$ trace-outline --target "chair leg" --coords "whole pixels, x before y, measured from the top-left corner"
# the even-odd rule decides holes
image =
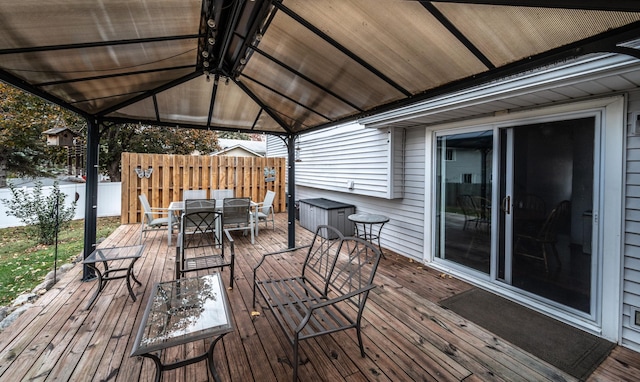
[[[293,376],[292,381],[295,382],[297,381],[298,361],[299,363],[298,356],[299,358],[298,351],[298,339],[296,338],[294,339],[293,350]]]
[[[545,271],[548,275],[549,271],[548,256],[547,254],[546,245],[546,244],[542,243],[542,252],[545,269]]]
[[[359,323],[356,327],[358,341],[361,353],[361,355],[364,359],[365,356],[365,353],[362,340],[361,331],[361,330]]]

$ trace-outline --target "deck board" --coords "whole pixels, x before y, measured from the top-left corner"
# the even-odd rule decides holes
[[[363,337],[367,357],[361,358],[354,331],[345,331],[301,342],[299,378],[305,381],[387,381],[410,380],[455,381],[575,381],[570,376],[439,305],[441,300],[471,288],[468,284],[385,249],[386,257],[381,262],[375,282],[379,286],[372,291],[363,317]],[[146,234],[144,256],[136,262],[135,272],[143,286],[133,285],[137,301],[133,302],[129,296],[124,280],[109,282],[90,309],[85,309],[96,287],[96,282],[82,282],[82,266],[78,264],[14,323],[0,335],[0,381],[153,381],[156,375],[152,360],[129,356],[153,283],[173,279],[175,272],[175,247],[167,247],[166,232],[158,231]],[[262,228],[254,245],[239,232],[234,234],[236,245],[236,271],[233,289],[228,292],[235,328],[216,347],[214,358],[219,375],[223,381],[289,381],[293,372],[289,362],[292,352],[287,340],[268,310],[252,306],[252,268],[263,253],[284,249],[287,241],[286,214],[277,214],[276,229]],[[640,373],[640,354],[619,345],[587,381],[632,380]],[[164,373],[164,381],[212,381],[204,361]],[[139,225],[123,225],[99,245],[105,247],[137,244],[139,238]],[[202,340],[165,351],[162,358],[168,362],[205,352],[211,340]],[[281,275],[300,265],[301,259],[283,254],[268,270]],[[301,245],[310,240],[312,234],[297,225],[296,243]],[[229,270],[222,271],[223,283],[228,286]]]

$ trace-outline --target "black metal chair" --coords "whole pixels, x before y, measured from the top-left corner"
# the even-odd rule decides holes
[[[561,261],[556,246],[558,240],[557,236],[561,222],[570,214],[571,202],[566,200],[561,202],[551,211],[539,230],[536,234],[531,235],[525,234],[517,235],[514,252],[516,255],[541,261],[544,263],[545,271],[549,273],[549,249],[553,254],[557,262],[558,268],[561,268]]]
[[[230,268],[230,287],[233,288],[235,251],[233,239],[227,230],[222,230],[222,213],[215,210],[215,201],[206,200],[214,204],[206,203],[189,203],[185,202],[185,211],[181,219],[181,227],[176,248],[176,279],[183,277],[186,273],[228,267]],[[225,253],[225,237],[229,244],[229,253]]]
[[[222,219],[223,227],[229,231],[233,231],[240,230],[245,232],[249,231],[251,235],[251,243],[254,244],[254,226],[253,217],[250,210],[251,208],[251,202],[250,198],[225,198],[223,201],[223,217]]]
[[[285,333],[293,349],[293,381],[297,381],[297,372],[299,361],[299,343],[304,340],[348,329],[355,329],[362,358],[365,355],[361,332],[361,320],[369,292],[375,287],[373,281],[381,256],[379,249],[367,241],[352,237],[342,238],[340,232],[331,227],[320,225],[317,229],[316,233],[306,255],[301,271],[288,277],[273,279],[269,278],[269,272],[265,260],[290,251],[266,254],[254,269],[254,307],[256,291],[259,291],[281,328]],[[327,239],[329,229],[339,239]]]

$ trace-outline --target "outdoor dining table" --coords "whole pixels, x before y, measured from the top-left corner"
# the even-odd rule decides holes
[[[155,381],[159,382],[164,371],[171,370],[201,361],[206,359],[211,373],[215,381],[220,381],[215,369],[213,355],[215,346],[223,336],[234,330],[230,307],[226,290],[223,285],[220,273],[216,272],[205,276],[186,278],[170,281],[156,283],[153,288],[144,313],[130,356],[143,356],[153,360],[156,367]],[[160,352],[168,348],[201,340],[207,338],[213,338],[207,352],[186,359],[163,365]]]
[[[172,239],[174,219],[178,218],[184,210],[184,201],[174,201],[169,204],[168,210],[168,245],[172,245]],[[255,211],[259,205],[258,203],[251,201],[251,208],[254,210],[252,214],[254,221],[253,227],[255,234],[257,237],[259,232],[257,211]],[[223,200],[219,199],[216,199],[216,210],[221,211],[223,207]]]

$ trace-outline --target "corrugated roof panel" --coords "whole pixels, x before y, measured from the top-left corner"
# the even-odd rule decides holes
[[[212,125],[236,128],[251,129],[260,111],[260,106],[255,103],[250,97],[235,84],[230,80],[228,84],[221,79],[218,86],[214,108],[214,117],[212,121]]]
[[[197,57],[197,39],[139,44],[133,44],[75,49],[67,49],[54,51],[34,52],[3,55],[2,60],[3,69],[20,78],[27,78],[37,85],[50,82],[77,80],[88,78],[154,70],[184,66],[192,66],[192,72],[195,68],[195,57]]]
[[[384,81],[323,40],[312,32],[283,13],[278,13],[260,42],[259,47],[267,53],[276,57],[295,70],[304,74],[324,87],[350,100],[362,109],[370,108],[380,103],[388,102],[402,98],[402,94]]]
[[[162,122],[174,122],[178,123],[182,122],[201,125],[207,125],[208,114],[213,87],[213,79],[207,82],[203,75],[159,93],[156,96],[159,115]]]
[[[596,34],[640,20],[640,13],[609,12],[572,9],[545,8],[445,3],[434,3],[437,8],[482,52],[497,66],[503,65],[553,49]]]
[[[257,53],[251,57],[251,59],[243,71],[240,79],[248,83],[259,79],[260,84],[267,88],[271,89],[274,95],[279,93],[297,100],[302,104],[322,115],[332,118],[355,113],[357,110],[352,107],[347,103],[325,92],[322,88],[318,87],[299,76],[287,70],[270,60]]]
[[[156,116],[154,104],[152,98],[146,98],[142,100],[122,108],[108,115],[108,117],[129,118],[138,118],[144,120],[156,120]]]
[[[340,0],[324,1],[287,0],[286,5],[360,57],[392,79],[404,88],[415,94],[425,89],[434,87],[487,70],[488,68],[483,64],[418,1],[401,1],[373,0],[354,2]]]
[[[30,0],[3,1],[0,14],[0,47],[4,49],[87,43],[192,34],[198,33],[202,0],[156,0],[152,1],[142,0],[104,0],[98,1],[76,0],[52,1]]]
[[[301,126],[306,127],[328,122],[329,120],[307,108],[302,106],[267,89],[254,82],[246,81],[245,84],[258,98],[262,100],[268,105],[270,109],[275,111],[279,116],[287,118],[295,122],[287,126],[299,131]]]

